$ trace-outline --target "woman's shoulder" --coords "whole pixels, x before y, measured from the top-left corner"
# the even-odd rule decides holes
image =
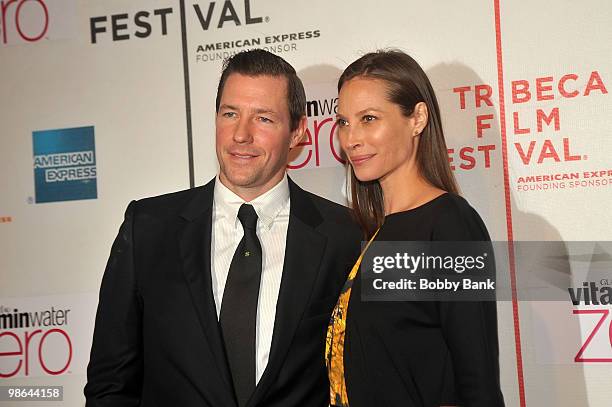
[[[438,204],[434,207],[437,211],[452,214],[456,216],[477,214],[476,210],[475,210],[465,198],[460,195],[450,192],[445,192],[436,199]]]
[[[387,215],[379,236],[384,240],[440,240],[455,241],[478,240],[490,240],[488,232],[482,219],[476,210],[471,206],[467,200],[460,195],[448,192],[444,192],[419,206],[411,209]]]
[[[474,208],[470,205],[466,199],[459,195],[451,192],[442,191],[440,194],[432,198],[426,202],[413,208],[403,211],[387,215],[388,218],[396,216],[401,216],[407,214],[413,214],[421,216],[442,216],[460,219],[466,217],[470,218],[478,214]]]
[[[448,192],[436,200],[436,205],[432,206],[433,214],[436,218],[433,234],[434,240],[490,240],[489,234],[483,220],[477,211],[470,204],[465,198],[457,194]]]

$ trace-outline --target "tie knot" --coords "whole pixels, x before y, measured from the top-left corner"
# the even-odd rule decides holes
[[[253,206],[249,204],[242,204],[238,212],[238,218],[242,224],[243,228],[247,228],[249,229],[256,230],[257,220],[258,218]]]

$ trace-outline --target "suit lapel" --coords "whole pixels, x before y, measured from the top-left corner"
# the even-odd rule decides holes
[[[220,375],[227,388],[227,392],[233,396],[233,391],[223,343],[218,322],[212,289],[211,270],[211,244],[212,224],[214,179],[204,186],[200,194],[187,205],[181,215],[184,221],[184,225],[179,233],[179,241],[182,264],[182,268],[200,324]]]
[[[311,294],[313,286],[319,272],[319,264],[323,256],[328,239],[314,229],[324,220],[306,193],[289,179],[291,205],[281,285],[276,308],[276,313],[269,359],[267,366],[247,406],[254,406],[258,404],[273,383],[282,365]]]

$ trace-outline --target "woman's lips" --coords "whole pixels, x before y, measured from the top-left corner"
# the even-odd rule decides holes
[[[363,155],[351,156],[350,159],[351,163],[356,166],[360,165],[364,163],[373,157],[376,154],[365,154],[367,155]]]

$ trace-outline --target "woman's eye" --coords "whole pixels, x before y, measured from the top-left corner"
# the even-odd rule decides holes
[[[339,117],[336,121],[337,125],[341,127],[346,127],[348,125],[348,121],[344,119],[340,118]]]
[[[364,115],[362,119],[365,122],[371,122],[377,119],[376,118],[376,117],[372,115]]]

